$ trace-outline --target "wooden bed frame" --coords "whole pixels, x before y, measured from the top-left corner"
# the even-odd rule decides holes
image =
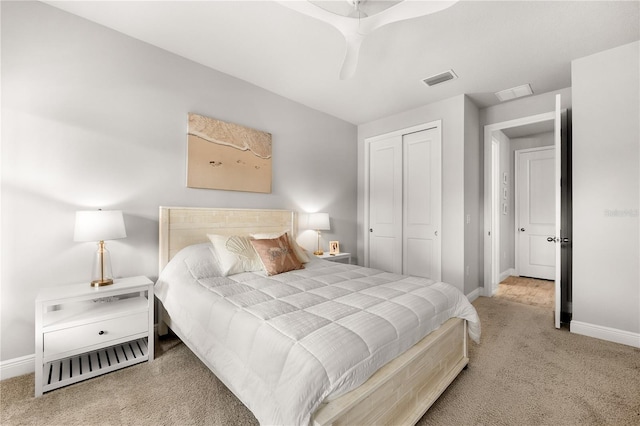
[[[468,365],[467,334],[467,322],[458,318],[452,318],[404,353],[380,369],[361,386],[344,395],[320,406],[313,415],[312,424],[319,426],[330,425],[379,424],[410,425],[415,424],[455,378]],[[160,207],[159,228],[159,271],[163,269],[171,258],[181,249],[187,246],[208,241],[206,233],[215,233],[228,235],[288,231],[295,237],[297,229],[297,221],[295,212],[283,210],[225,209],[210,208]],[[173,326],[171,319],[160,303],[158,322],[158,333],[162,335],[170,328],[190,347],[189,341],[185,341],[178,328]],[[199,358],[211,369],[206,360],[196,353]]]

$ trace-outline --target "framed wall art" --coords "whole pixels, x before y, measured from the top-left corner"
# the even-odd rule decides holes
[[[266,193],[271,193],[272,171],[272,134],[239,125],[222,121],[192,113],[188,113],[187,165],[187,187]]]

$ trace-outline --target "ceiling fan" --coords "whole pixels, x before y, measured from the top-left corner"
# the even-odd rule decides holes
[[[327,0],[299,0],[297,1],[277,1],[282,5],[306,15],[322,21],[334,27],[344,36],[346,44],[346,51],[340,74],[340,79],[347,79],[353,76],[357,66],[360,46],[367,35],[379,28],[391,23],[427,15],[443,10],[455,4],[458,0],[435,1],[431,0]]]

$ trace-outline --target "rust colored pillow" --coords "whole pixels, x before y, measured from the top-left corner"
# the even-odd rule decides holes
[[[259,239],[261,240],[252,239],[251,243],[258,255],[268,275],[274,275],[293,270],[303,269],[304,267],[298,259],[289,243],[287,234],[284,234],[279,237],[272,239]]]

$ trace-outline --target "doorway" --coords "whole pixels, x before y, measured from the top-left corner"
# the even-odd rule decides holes
[[[515,255],[514,239],[507,235],[513,235],[515,228],[515,203],[513,197],[514,177],[509,166],[511,153],[509,139],[518,136],[535,133],[543,133],[552,129],[555,116],[553,112],[508,121],[485,126],[484,133],[484,141],[491,141],[491,150],[485,149],[485,170],[491,171],[490,175],[485,174],[485,194],[491,194],[491,201],[485,195],[485,253],[489,253],[485,258],[484,296],[491,297],[496,293],[500,281],[510,275],[516,273],[515,268],[511,270],[505,266],[513,263]]]
[[[556,102],[556,111],[536,115],[485,126],[484,132],[485,148],[484,153],[485,175],[485,235],[484,248],[485,258],[484,295],[490,297],[496,294],[500,282],[510,275],[517,275],[516,266],[506,267],[515,262],[515,237],[509,237],[519,231],[515,224],[514,170],[508,168],[509,161],[516,155],[509,149],[509,138],[516,134],[553,133],[553,141],[557,154],[553,169],[556,176],[560,176],[561,164],[564,177],[570,178],[570,172],[565,163],[570,163],[570,151],[566,151],[565,147],[570,147],[570,136],[567,132],[567,111],[560,111],[560,98]],[[555,325],[559,329],[561,313],[567,309],[570,314],[570,298],[567,303],[566,295],[570,293],[571,282],[567,280],[561,283],[560,275],[565,276],[564,269],[570,267],[570,258],[564,257],[566,247],[570,246],[570,222],[568,227],[565,218],[570,216],[570,189],[567,198],[563,188],[561,204],[560,179],[554,181],[558,184],[555,191],[556,229],[544,238],[544,242],[552,247],[556,257],[555,278],[554,310],[556,318]],[[500,193],[496,202],[496,179],[499,180]],[[496,174],[496,163],[502,165],[500,172]],[[570,183],[570,179],[562,179],[563,185]],[[497,150],[500,154],[499,159],[495,159]],[[560,156],[561,146],[563,152]]]

